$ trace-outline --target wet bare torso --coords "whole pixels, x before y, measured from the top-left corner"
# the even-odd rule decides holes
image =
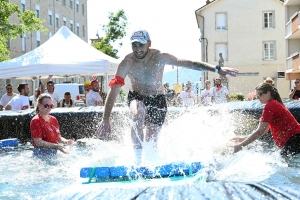
[[[137,92],[142,95],[148,96],[151,95],[164,94],[164,88],[162,83],[162,79],[165,65],[162,58],[160,51],[153,49],[149,49],[148,53],[144,59],[137,59],[133,53],[127,55],[124,61],[124,67],[127,72],[127,74],[131,81],[133,91]]]

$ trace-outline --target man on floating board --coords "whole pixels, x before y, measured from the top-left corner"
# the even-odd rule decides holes
[[[143,127],[145,124],[146,128],[145,138],[147,142],[152,139],[156,142],[158,133],[159,133],[164,122],[167,111],[166,99],[164,93],[164,87],[162,83],[163,74],[165,65],[179,66],[195,70],[216,72],[221,76],[225,77],[227,73],[235,77],[238,71],[235,69],[217,66],[202,62],[194,62],[187,60],[179,59],[172,55],[166,53],[162,53],[158,50],[154,49],[150,49],[151,45],[150,37],[147,31],[144,30],[134,31],[130,39],[133,52],[126,56],[119,65],[116,74],[109,84],[111,88],[106,99],[103,118],[96,133],[99,138],[105,138],[111,132],[111,128],[109,119],[115,101],[120,89],[124,84],[124,80],[127,75],[130,79],[132,84],[132,91],[129,91],[128,98],[128,104],[133,114],[133,120],[136,124],[132,128],[131,135],[133,144],[136,149],[141,149],[144,136]]]

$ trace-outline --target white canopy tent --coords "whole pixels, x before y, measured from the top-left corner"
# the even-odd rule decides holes
[[[116,71],[119,61],[99,51],[85,42],[68,29],[67,27],[63,26],[55,33],[55,35],[39,47],[19,57],[0,63],[0,79],[16,78],[25,79],[31,79],[35,77],[48,77],[49,74],[59,78],[75,76],[83,76],[102,75],[106,76],[106,80],[108,80],[108,75],[114,75]]]

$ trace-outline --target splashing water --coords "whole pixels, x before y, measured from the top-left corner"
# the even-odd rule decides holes
[[[279,152],[275,147],[271,151],[265,148],[262,141],[256,142],[235,155],[231,155],[232,150],[231,146],[230,139],[235,136],[236,131],[242,128],[249,128],[249,124],[240,124],[243,120],[241,114],[237,120],[236,114],[232,114],[220,111],[216,114],[209,112],[209,108],[200,107],[182,112],[178,118],[165,125],[159,135],[156,149],[153,142],[143,143],[143,150],[141,162],[141,166],[153,167],[176,162],[184,162],[188,163],[198,161],[202,162],[205,165],[215,165],[216,169],[215,173],[210,175],[209,180],[221,182],[223,181],[244,182],[263,182],[278,185],[283,183],[287,184],[300,186],[300,176],[299,161],[295,160],[292,167],[287,167],[291,164],[288,163],[279,156]],[[103,141],[96,139],[88,138],[79,140],[86,145],[83,146],[78,144],[73,147],[69,147],[70,154],[66,155],[59,152],[57,158],[44,161],[33,159],[31,150],[24,150],[7,153],[1,152],[0,169],[0,199],[30,199],[41,198],[67,188],[72,185],[85,188],[92,187],[117,187],[108,183],[102,184],[94,184],[95,186],[82,186],[83,180],[79,178],[79,172],[82,167],[107,166],[132,166],[136,160],[130,137],[130,121],[124,116],[122,120],[127,121],[128,126],[118,128],[122,129],[122,141]],[[184,181],[175,183],[187,187],[191,184],[206,181],[206,174],[201,174],[190,182]],[[155,180],[145,183],[147,186],[170,185],[174,184],[167,180],[160,181]],[[116,185],[121,188],[122,187],[139,188],[140,183],[136,184],[128,184]],[[117,195],[118,188],[115,193],[110,195]]]

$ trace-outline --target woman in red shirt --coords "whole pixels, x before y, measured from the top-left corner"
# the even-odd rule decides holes
[[[41,94],[37,100],[37,104],[36,111],[37,115],[31,120],[30,124],[30,128],[32,140],[32,143],[34,147],[33,154],[35,156],[42,156],[55,155],[59,149],[62,153],[69,153],[64,146],[58,143],[67,144],[72,146],[74,142],[73,140],[68,140],[62,137],[61,136],[57,119],[49,114],[51,110],[54,106],[51,96],[47,94]]]
[[[256,88],[256,94],[259,100],[262,104],[266,104],[262,112],[262,115],[259,122],[258,128],[251,133],[248,137],[240,138],[234,138],[231,140],[241,142],[241,143],[234,146],[234,153],[239,151],[245,146],[251,143],[267,132],[270,127],[274,141],[276,145],[281,149],[281,155],[285,156],[288,155],[292,155],[300,153],[300,125],[293,116],[290,112],[284,105],[278,92],[274,90],[272,86],[266,83],[260,83]]]

